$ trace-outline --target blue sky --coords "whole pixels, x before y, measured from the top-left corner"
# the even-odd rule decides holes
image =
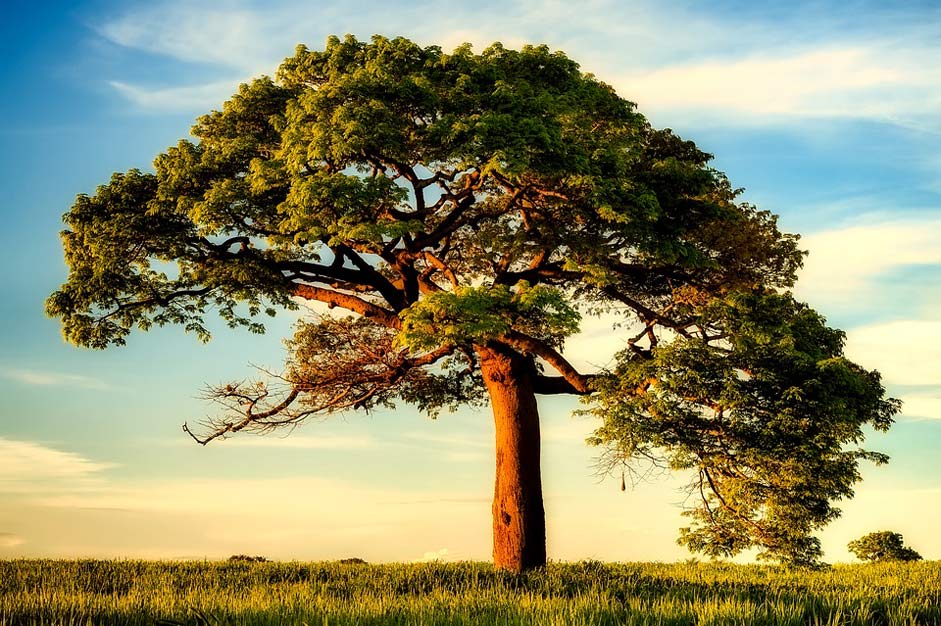
[[[784,228],[801,234],[810,256],[796,292],[848,332],[848,355],[883,372],[892,393],[907,403],[891,433],[872,437],[869,445],[894,457],[888,467],[866,468],[856,496],[822,536],[829,560],[848,560],[845,542],[873,529],[898,529],[928,558],[941,558],[941,541],[932,524],[941,514],[941,245],[941,9],[937,2],[718,2],[620,2],[593,0],[578,5],[530,0],[477,3],[218,2],[157,2],[8,3],[0,34],[4,63],[0,73],[0,174],[3,184],[0,291],[0,470],[0,556],[222,557],[247,551],[290,560],[362,556],[371,560],[489,558],[489,500],[492,489],[492,428],[488,411],[445,415],[433,423],[411,408],[311,422],[288,438],[244,438],[201,449],[178,429],[212,410],[196,398],[202,384],[252,376],[251,363],[278,367],[293,317],[281,315],[262,338],[221,328],[208,346],[172,327],[134,336],[125,348],[90,353],[63,344],[56,323],[43,317],[42,301],[66,277],[58,236],[60,220],[77,193],[89,193],[118,169],[149,168],[154,155],[186,135],[194,117],[220,105],[241,81],[273,70],[298,42],[319,48],[330,33],[405,35],[427,45],[546,43],[565,52],[640,107],[656,126],[672,127],[710,153],[750,201],[779,214]],[[592,473],[593,451],[582,443],[592,424],[568,417],[576,403],[555,398],[542,402],[550,559],[671,560],[688,556],[674,542],[680,519],[680,478],[655,480],[622,494],[616,480],[599,481]],[[614,345],[604,323],[589,323],[568,354],[574,360],[602,362]]]

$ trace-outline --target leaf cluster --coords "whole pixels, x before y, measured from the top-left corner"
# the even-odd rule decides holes
[[[501,337],[514,328],[555,347],[560,347],[564,339],[578,331],[581,316],[559,289],[543,285],[532,286],[523,282],[512,289],[504,285],[477,287],[459,287],[452,291],[442,291],[432,294],[401,313],[402,327],[398,337],[398,342],[412,350],[427,350],[443,345],[470,347]]]
[[[864,426],[886,431],[899,407],[897,400],[885,399],[879,375],[857,366],[842,355],[843,332],[827,327],[821,315],[784,293],[731,294],[694,308],[696,331],[655,347],[647,358],[629,350],[620,354],[615,372],[599,380],[591,411],[604,421],[590,442],[606,448],[609,461],[630,462],[653,457],[692,475],[690,493],[695,503],[685,511],[693,523],[682,531],[680,543],[711,556],[730,556],[752,547],[761,547],[764,556],[795,564],[812,564],[820,555],[819,541],[811,533],[840,514],[832,501],[852,497],[852,485],[859,480],[858,462],[863,459],[883,464],[888,457],[856,447],[864,440]]]

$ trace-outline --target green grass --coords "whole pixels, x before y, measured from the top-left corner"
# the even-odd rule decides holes
[[[548,568],[521,576],[508,575],[479,563],[362,565],[334,563],[264,563],[24,560],[0,561],[0,625],[56,624],[83,625],[194,624],[306,624],[310,626],[358,624],[393,625],[417,624],[648,625],[729,624],[888,625],[941,624],[941,562],[841,566],[819,571],[790,571],[772,567],[723,564],[551,564]]]

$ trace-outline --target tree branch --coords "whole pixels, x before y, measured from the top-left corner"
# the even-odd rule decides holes
[[[294,294],[302,298],[326,303],[330,306],[337,306],[370,318],[379,323],[390,328],[399,329],[401,325],[401,321],[395,313],[358,297],[328,289],[306,284],[297,284],[294,289]]]
[[[541,395],[587,395],[591,393],[589,389],[580,390],[576,387],[564,377],[560,376],[549,376],[537,375],[534,379],[534,392]],[[582,375],[582,378],[589,382],[598,376],[591,373],[591,375]]]
[[[579,373],[562,355],[549,345],[542,341],[519,332],[512,330],[502,336],[500,340],[515,348],[540,357],[558,371],[567,382],[580,394],[586,394],[591,392],[590,385],[591,376]]]

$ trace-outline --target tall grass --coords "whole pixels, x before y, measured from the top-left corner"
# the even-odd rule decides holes
[[[551,564],[547,569],[515,577],[479,563],[362,565],[337,563],[267,563],[23,560],[0,561],[0,625],[152,625],[305,624],[309,626],[446,624],[569,625],[716,625],[723,624],[846,625],[884,625],[941,624],[941,562],[840,566],[820,571],[790,571],[773,567],[723,564]]]

